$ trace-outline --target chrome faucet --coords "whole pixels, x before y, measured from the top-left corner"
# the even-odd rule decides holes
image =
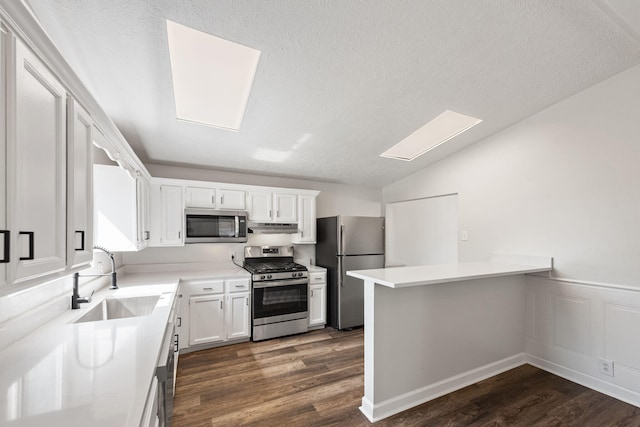
[[[71,307],[73,309],[78,309],[80,303],[91,303],[91,298],[95,290],[91,294],[89,297],[80,297],[78,292],[79,282],[79,277],[95,277],[111,275],[111,284],[109,289],[113,290],[118,289],[114,256],[111,252],[104,248],[100,246],[94,246],[93,249],[97,249],[102,251],[106,253],[110,258],[111,262],[112,272],[111,273],[103,274],[81,275],[77,272],[73,274],[73,289]]]

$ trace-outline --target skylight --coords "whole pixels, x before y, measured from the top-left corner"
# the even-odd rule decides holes
[[[411,161],[471,128],[482,121],[482,120],[448,110],[444,112],[380,155],[382,157],[406,161]]]
[[[167,20],[167,31],[177,119],[216,127],[229,130],[238,131],[241,126],[261,52],[256,50]]]

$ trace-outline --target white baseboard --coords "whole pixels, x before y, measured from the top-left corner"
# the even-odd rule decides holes
[[[532,355],[526,353],[526,363],[534,366],[561,377],[617,399],[638,407],[640,407],[640,394],[627,389],[571,369]]]
[[[460,389],[496,375],[526,363],[526,356],[523,352],[498,361],[454,376],[441,381],[403,394],[381,402],[374,405],[364,396],[362,400],[362,405],[359,409],[371,422],[375,422]]]

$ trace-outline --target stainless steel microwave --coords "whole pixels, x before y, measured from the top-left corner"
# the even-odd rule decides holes
[[[229,211],[205,209],[185,209],[185,224],[186,228],[185,243],[214,243],[231,242],[240,243],[247,242],[247,212],[243,211]]]

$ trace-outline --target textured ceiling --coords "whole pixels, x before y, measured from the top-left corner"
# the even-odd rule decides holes
[[[182,0],[28,0],[40,21],[65,57],[144,162],[189,165],[222,170],[375,186],[384,186],[610,76],[640,62],[640,43],[607,14],[593,0],[480,0],[476,1],[454,0],[305,0]],[[166,19],[263,51],[240,133],[176,121],[166,37]],[[381,158],[377,156],[447,109],[480,118],[484,121],[464,135],[410,163]],[[281,162],[259,160],[269,149],[287,160]]]

